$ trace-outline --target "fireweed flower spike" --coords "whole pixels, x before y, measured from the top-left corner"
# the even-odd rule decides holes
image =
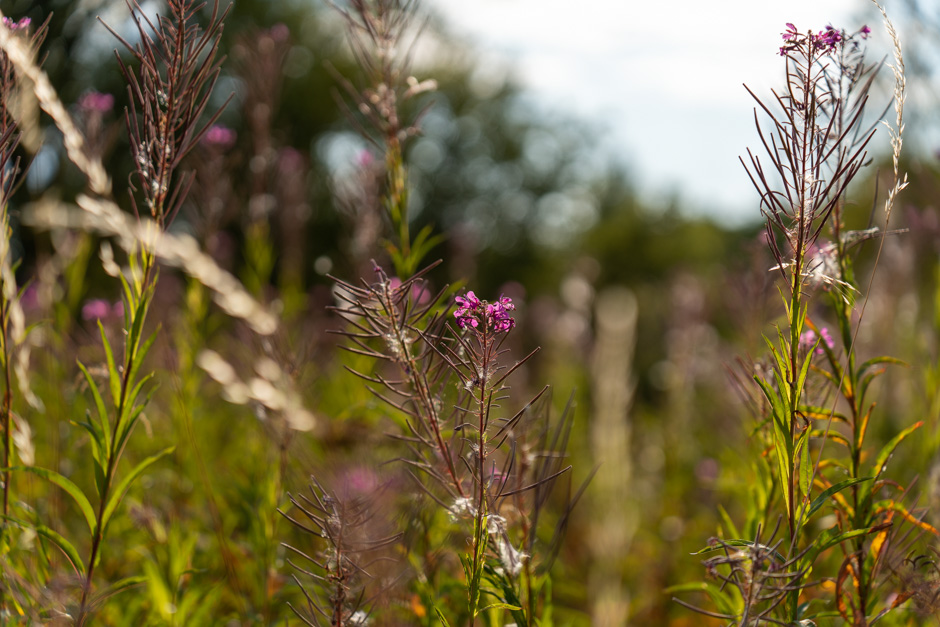
[[[502,296],[496,301],[492,303],[480,300],[471,290],[464,296],[457,296],[455,300],[459,307],[454,313],[458,326],[462,329],[470,328],[484,330],[491,330],[497,333],[507,332],[515,326],[514,320],[509,313],[514,310],[515,306],[512,302],[511,298]]]

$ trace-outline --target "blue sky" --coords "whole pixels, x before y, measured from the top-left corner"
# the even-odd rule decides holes
[[[784,4],[751,0],[679,1],[582,0],[575,9],[569,0],[425,0],[448,19],[454,32],[478,44],[486,61],[508,64],[526,87],[553,108],[583,118],[601,131],[605,149],[626,163],[636,185],[650,202],[665,202],[676,193],[686,206],[737,221],[757,217],[757,198],[737,158],[748,148],[759,145],[753,122],[753,101],[742,86],[743,82],[761,96],[781,83],[783,67],[777,51],[786,22],[793,22],[800,30],[824,28],[827,24],[853,31],[867,22],[873,30],[873,43],[885,39],[879,14],[868,0],[790,0]]]

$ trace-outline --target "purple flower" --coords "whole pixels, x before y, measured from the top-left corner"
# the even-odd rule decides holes
[[[842,33],[830,25],[828,25],[824,31],[821,31],[813,37],[813,42],[815,46],[825,52],[829,52],[835,49],[842,40]]]
[[[23,18],[17,22],[12,19],[8,17],[3,17],[2,22],[4,26],[13,31],[24,30],[30,25],[31,19],[28,17]]]
[[[835,345],[834,341],[826,327],[822,327],[820,330],[820,335],[823,341],[830,350],[834,349]],[[820,355],[819,351],[817,351]]]
[[[502,296],[496,301],[492,303],[480,300],[471,290],[464,296],[457,296],[455,300],[459,307],[454,313],[458,326],[462,329],[472,328],[479,329],[482,324],[483,330],[492,330],[497,333],[506,332],[515,327],[514,320],[509,313],[516,308],[509,297]]]
[[[87,321],[94,320],[104,319],[108,318],[111,312],[111,305],[107,300],[101,299],[93,299],[83,303],[81,314],[83,319]]]
[[[81,312],[82,319],[86,321],[94,321],[98,320],[105,321],[112,319],[124,318],[124,306],[123,301],[118,301],[112,305],[108,300],[102,299],[91,299],[83,304]]]
[[[90,91],[85,93],[79,98],[78,105],[81,110],[86,112],[103,114],[108,112],[113,108],[114,102],[114,95],[102,93],[95,91]]]
[[[800,335],[799,344],[800,348],[804,350],[809,350],[816,346],[815,354],[821,356],[825,354],[824,348],[818,344],[817,334],[812,330],[807,330]],[[826,327],[821,327],[819,334],[821,340],[830,350],[834,350],[835,345],[834,341]]]
[[[867,25],[863,25],[859,31],[860,36],[861,34],[862,39],[866,39],[870,36],[871,30]]]
[[[208,130],[202,138],[201,142],[208,147],[224,151],[230,149],[235,143],[238,134],[232,129],[220,124],[214,124]]]

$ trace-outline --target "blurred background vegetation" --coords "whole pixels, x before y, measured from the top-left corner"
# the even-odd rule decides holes
[[[521,375],[525,385],[553,384],[556,405],[575,398],[575,485],[597,467],[621,478],[611,486],[598,478],[576,513],[558,564],[555,597],[558,624],[590,623],[602,585],[588,577],[605,548],[598,545],[597,514],[616,506],[623,526],[604,570],[636,625],[700,625],[704,619],[672,603],[666,587],[702,578],[700,559],[689,556],[717,532],[719,503],[734,516],[748,487],[749,434],[757,425],[732,383],[762,351],[761,337],[780,314],[769,254],[762,245],[756,197],[753,224],[728,228],[719,216],[691,215],[675,202],[643,204],[628,171],[594,149],[596,128],[560,113],[536,114],[514,77],[477,65],[475,52],[450,36],[447,25],[431,14],[415,54],[415,75],[438,80],[439,89],[420,98],[422,134],[408,148],[414,229],[428,225],[444,239],[429,257],[445,260],[431,275],[437,285],[459,282],[484,295],[505,293],[522,302],[514,343],[544,350]],[[338,15],[318,0],[236,0],[226,21],[223,46],[227,58],[215,103],[235,94],[219,121],[238,134],[225,152],[196,155],[197,186],[172,229],[213,236],[203,244],[260,296],[279,305],[296,326],[284,344],[299,355],[296,375],[322,422],[313,435],[278,433],[247,410],[201,405],[198,391],[190,391],[192,432],[174,456],[190,473],[149,477],[147,494],[137,496],[126,557],[148,561],[171,581],[175,558],[189,554],[193,579],[204,578],[203,600],[264,621],[289,586],[274,544],[265,558],[251,552],[251,534],[265,534],[256,513],[303,487],[310,472],[341,474],[366,447],[383,445],[373,430],[382,411],[346,372],[325,330],[338,325],[323,309],[332,302],[330,274],[349,280],[370,275],[372,258],[386,262],[380,242],[386,225],[356,208],[356,191],[377,181],[367,147],[338,102],[338,76],[357,77]],[[905,164],[912,178],[891,227],[911,230],[887,240],[868,310],[861,355],[890,354],[909,363],[879,384],[881,430],[888,435],[914,420],[927,420],[926,437],[905,445],[901,483],[919,478],[920,503],[938,505],[936,445],[940,439],[938,264],[940,218],[936,206],[940,170],[927,145]],[[124,3],[101,0],[2,0],[4,14],[41,21],[51,14],[43,66],[68,104],[92,90],[115,95],[115,107],[101,119],[100,146],[121,202],[131,174],[121,113],[128,99],[112,53],[117,44],[97,16],[121,34],[129,33]],[[622,288],[634,296],[618,299],[626,318],[636,303],[636,331],[622,346],[636,354],[618,374],[623,389],[633,391],[619,460],[599,457],[593,426],[598,413],[597,308],[604,296]],[[12,210],[23,210],[43,197],[74,198],[83,181],[66,163],[55,127],[43,121],[40,135],[23,141],[33,163]],[[904,11],[919,25],[909,41],[909,81],[917,94],[907,136],[931,125],[936,95],[927,88],[936,69],[937,16],[911,0]],[[91,273],[66,297],[77,343],[89,342],[90,328],[80,322],[80,303],[91,297],[118,298],[113,283]],[[62,243],[15,225],[24,281]],[[879,155],[855,195],[854,224],[865,228],[875,203]],[[230,600],[211,582],[224,576],[268,583],[249,603]],[[161,286],[163,303],[185,303],[178,316],[198,316],[205,303],[187,301],[186,285],[169,271]],[[59,450],[70,444],[50,414],[50,425],[34,424],[37,441],[58,438]],[[153,418],[153,439],[172,441],[186,425]],[[285,465],[282,485],[259,482],[269,463]],[[183,510],[206,522],[204,531],[176,528]],[[227,541],[224,569],[215,563],[212,530]],[[218,344],[218,319],[203,319],[206,345]],[[201,222],[200,198],[213,198],[213,229]],[[152,586],[133,603],[144,609],[160,593]],[[272,242],[267,253],[258,238]],[[276,71],[257,71],[266,62]]]

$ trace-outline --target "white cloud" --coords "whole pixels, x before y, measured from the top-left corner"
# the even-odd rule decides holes
[[[753,203],[748,181],[736,157],[754,142],[751,114],[754,103],[741,85],[746,82],[759,96],[780,83],[782,68],[777,50],[785,23],[792,22],[802,29],[822,29],[829,23],[852,30],[861,25],[846,22],[859,4],[850,0],[792,0],[786,4],[741,0],[653,2],[614,0],[585,0],[575,7],[567,0],[428,0],[430,6],[447,16],[455,32],[464,33],[492,53],[499,53],[516,66],[523,83],[557,108],[588,118],[611,131],[612,148],[631,163],[648,194],[675,187],[694,204],[723,207],[732,212]],[[872,27],[881,21],[869,12]]]

